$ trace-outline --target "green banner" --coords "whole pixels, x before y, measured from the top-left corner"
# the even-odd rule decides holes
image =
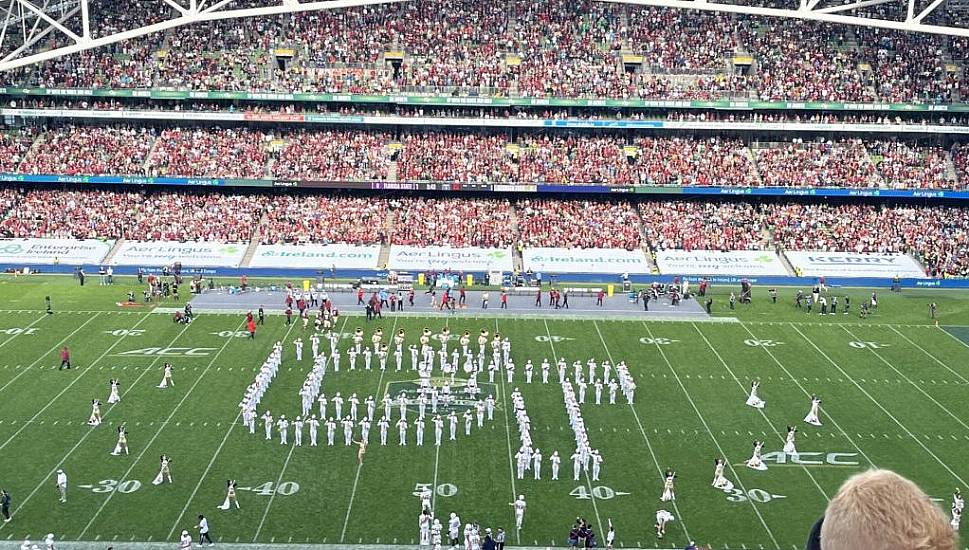
[[[871,103],[765,101],[753,100],[727,100],[705,101],[671,100],[608,99],[538,98],[464,97],[429,95],[395,95],[257,92],[144,90],[89,88],[68,89],[54,88],[0,87],[0,95],[19,96],[105,97],[121,98],[130,97],[176,100],[188,100],[192,99],[217,100],[299,102],[328,102],[425,105],[442,106],[542,106],[565,107],[646,108],[741,110],[762,110],[766,109],[787,110],[865,111],[951,112],[969,112],[969,104]]]

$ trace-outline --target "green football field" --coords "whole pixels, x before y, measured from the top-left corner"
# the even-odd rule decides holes
[[[241,315],[200,313],[192,325],[173,324],[170,315],[117,307],[133,278],[113,287],[76,287],[69,278],[0,279],[0,465],[0,485],[12,494],[13,522],[0,525],[0,541],[37,540],[50,531],[60,539],[117,543],[175,541],[182,528],[192,530],[198,513],[208,516],[217,543],[416,544],[419,501],[414,492],[426,484],[434,490],[434,515],[444,522],[451,511],[485,526],[506,528],[510,546],[562,546],[576,516],[587,518],[601,535],[609,518],[616,527],[618,548],[682,548],[690,538],[714,548],[801,549],[808,531],[846,477],[875,465],[895,470],[919,483],[947,511],[953,489],[969,490],[969,302],[965,293],[933,291],[880,292],[880,310],[866,321],[856,317],[857,306],[871,290],[851,290],[853,314],[821,317],[794,311],[789,288],[775,305],[759,289],[753,305],[728,311],[725,298],[733,288],[715,287],[717,310],[712,322],[663,322],[475,317],[390,318],[368,324],[360,317],[344,315],[336,329],[348,336],[360,325],[368,336],[380,325],[388,337],[403,327],[409,344],[417,342],[421,328],[499,332],[510,337],[517,369],[513,385],[501,380],[493,386],[498,405],[494,420],[466,437],[462,420],[457,438],[436,448],[429,423],[424,446],[415,446],[413,428],[401,448],[394,427],[383,447],[375,424],[363,466],[337,429],[336,446],[309,447],[264,440],[261,421],[254,436],[238,422],[241,395],[277,339],[285,341],[282,366],[262,405],[293,419],[300,411],[299,389],[312,366],[308,344],[302,362],[296,362],[292,339],[310,334],[271,315],[253,341],[241,336],[244,319]],[[524,382],[523,364],[558,359],[626,362],[638,385],[635,404],[595,405],[591,387],[582,409],[591,443],[604,457],[600,481],[571,479],[574,441],[554,367],[549,384]],[[408,370],[362,370],[362,358],[352,373],[344,356],[339,373],[327,371],[322,391],[380,398],[388,388],[403,388],[416,377]],[[512,455],[518,450],[518,432],[508,401],[515,386],[523,393],[535,443],[545,457],[542,480],[516,478]],[[730,495],[710,487],[716,457],[728,459],[727,477],[737,486]],[[753,471],[743,466],[755,439],[764,439],[768,471]],[[228,478],[239,480],[241,510],[219,511]],[[172,456],[173,485],[153,486],[160,454]],[[677,471],[675,504],[660,502],[663,469]],[[812,392],[822,396],[822,428],[803,424]],[[655,512],[663,507],[675,515],[664,539],[658,540],[652,528]],[[129,427],[130,456],[110,456],[121,421]],[[787,424],[798,425],[798,458],[780,453]],[[520,493],[529,502],[523,529],[515,533],[511,501]],[[61,467],[70,478],[68,503],[58,504],[53,475]],[[762,412],[744,404],[751,379],[761,380]],[[92,398],[103,400],[104,425],[92,428],[86,424]],[[175,388],[158,389],[165,360],[175,364]],[[563,458],[560,480],[551,482],[548,456],[556,449]],[[58,371],[58,349],[71,347],[76,369]],[[120,378],[122,402],[108,406],[108,380]],[[928,320],[927,302],[938,301],[941,327]],[[43,313],[43,296],[52,295],[55,315]]]

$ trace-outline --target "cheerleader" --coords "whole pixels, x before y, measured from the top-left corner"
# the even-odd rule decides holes
[[[656,512],[656,522],[655,526],[657,538],[662,539],[665,534],[665,528],[667,523],[675,519],[673,515],[668,511],[664,509],[661,509]]]
[[[160,460],[160,470],[152,482],[155,485],[160,485],[167,479],[168,483],[172,484],[172,478],[170,468],[171,459],[166,455],[161,455]]]
[[[749,468],[761,471],[767,470],[767,467],[762,460],[761,455],[763,444],[763,442],[758,440],[754,442],[753,452],[751,458],[746,461],[746,466]]]
[[[796,432],[797,430],[796,426],[788,426],[785,444],[783,448],[783,452],[788,455],[798,455],[796,448],[795,443]]]
[[[667,470],[665,474],[665,478],[661,497],[661,501],[666,502],[675,500],[674,482],[675,476],[675,472],[671,470]]]
[[[101,403],[98,399],[93,399],[91,403],[92,409],[91,414],[89,418],[88,424],[92,426],[98,426],[101,422],[101,413],[100,409]]]
[[[954,531],[960,531],[961,516],[964,508],[964,500],[958,487],[953,494],[953,501],[951,507],[951,517],[950,524]]]
[[[228,511],[233,503],[238,510],[240,507],[237,498],[237,484],[236,480],[227,480],[227,490],[225,499],[222,505],[217,508]]]
[[[751,386],[750,393],[745,405],[755,408],[759,409],[763,409],[765,405],[765,401],[758,397],[758,391],[760,383],[759,381],[752,381]]]
[[[821,399],[817,395],[812,394],[811,399],[811,406],[809,412],[804,419],[804,422],[811,424],[815,426],[820,426],[822,425],[819,419],[818,413],[819,407],[821,403]]]
[[[127,432],[125,424],[123,423],[117,428],[118,438],[116,446],[113,452],[109,453],[115,457],[119,455],[123,452],[127,456],[129,453],[127,442]]]
[[[717,458],[715,461],[715,471],[712,486],[725,492],[731,492],[735,486],[730,481],[725,478],[724,474],[725,464],[726,464],[725,460],[721,458]]]
[[[117,403],[121,400],[119,393],[119,380],[111,378],[110,383],[110,394],[107,400],[108,404],[113,404]]]
[[[174,386],[172,378],[173,366],[169,363],[166,362],[163,367],[163,378],[162,382],[158,386],[158,388],[163,389]]]

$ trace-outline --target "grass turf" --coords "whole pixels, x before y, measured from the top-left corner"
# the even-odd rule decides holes
[[[753,305],[727,309],[728,287],[714,287],[715,315],[738,317],[739,323],[476,319],[464,317],[388,318],[366,326],[367,334],[380,325],[388,336],[403,327],[411,344],[425,325],[436,332],[448,323],[453,334],[484,327],[510,336],[518,369],[513,384],[498,383],[496,419],[466,438],[460,421],[458,440],[435,448],[429,423],[424,447],[415,447],[413,428],[406,447],[398,447],[393,426],[383,448],[375,425],[364,465],[358,469],[355,448],[344,447],[339,428],[335,447],[317,447],[288,448],[247,432],[237,421],[242,392],[276,340],[285,339],[284,363],[262,404],[293,419],[299,411],[298,390],[311,366],[308,344],[302,363],[296,363],[291,342],[303,330],[286,326],[282,317],[270,316],[253,341],[236,337],[243,319],[236,315],[205,315],[188,327],[172,324],[170,316],[117,307],[134,279],[121,278],[115,287],[78,286],[67,277],[0,278],[0,375],[0,484],[12,494],[13,522],[0,526],[0,540],[36,539],[51,531],[61,540],[172,541],[202,513],[209,518],[217,542],[413,544],[417,537],[417,483],[436,487],[435,515],[446,523],[447,513],[509,531],[509,545],[538,546],[562,545],[573,518],[582,515],[598,527],[612,519],[620,547],[682,547],[690,537],[715,548],[801,548],[809,528],[845,478],[874,464],[910,476],[947,509],[953,487],[969,488],[965,449],[969,443],[969,409],[964,398],[969,381],[965,325],[969,323],[969,294],[937,291],[880,292],[880,310],[868,320],[857,319],[857,306],[872,291],[851,288],[852,314],[821,317],[792,309],[793,289],[780,289],[779,304],[771,304],[760,288]],[[558,384],[525,383],[521,366],[530,357],[536,365],[545,359],[626,361],[638,384],[636,405],[594,405],[591,387],[583,411],[591,442],[605,458],[600,481],[571,480],[572,437]],[[533,439],[546,458],[542,481],[515,478],[511,457],[519,443],[507,396],[515,386],[521,388],[532,423]],[[413,380],[412,373],[376,370],[349,372],[345,356],[339,373],[327,373],[323,392],[381,396],[389,383]],[[765,439],[767,451],[780,451],[785,425],[798,424],[801,464],[774,454],[765,473],[742,467],[754,439]],[[93,429],[85,424],[92,397],[106,401],[109,377],[121,379],[122,402],[103,409],[105,424]],[[715,457],[724,455],[733,467],[726,472],[738,489],[729,496],[709,486]],[[676,507],[659,502],[662,469],[678,471]],[[219,511],[227,478],[239,479],[241,510]],[[111,457],[116,427],[122,420],[129,425],[131,456]],[[174,485],[151,486],[162,453],[173,456]],[[803,424],[810,392],[824,398],[821,429]],[[665,540],[657,540],[652,529],[654,512],[663,507],[676,515]],[[68,504],[57,504],[52,472],[65,469],[71,482]],[[515,534],[511,500],[523,493],[529,502],[523,531]],[[752,378],[762,380],[763,413],[743,405]],[[77,369],[57,372],[57,348],[69,344]],[[176,365],[174,389],[156,389],[166,359]],[[548,457],[554,449],[564,456],[560,480],[552,482]],[[926,303],[938,302],[942,329],[929,322]],[[343,317],[342,333],[366,324],[359,317]],[[42,313],[45,295],[52,296],[55,315]],[[155,356],[159,347],[175,355]]]

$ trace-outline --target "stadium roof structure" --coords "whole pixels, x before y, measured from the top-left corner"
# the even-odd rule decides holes
[[[205,21],[250,17],[396,3],[409,0],[328,0],[324,1],[296,0],[42,0],[0,0],[0,18],[3,22],[0,28],[0,72],[170,29]],[[132,20],[131,27],[99,35],[91,30],[99,28],[95,7],[124,10],[126,6],[145,5],[157,4],[156,14],[171,13],[171,17],[149,24]],[[38,52],[34,47],[53,32],[64,45]]]
[[[408,0],[97,0],[0,0],[0,72],[166,30],[205,21],[404,2]],[[969,0],[812,0],[737,0],[597,0],[613,3],[725,12],[799,19],[909,31],[969,37],[969,27],[939,21],[955,20],[965,24],[969,19]],[[158,4],[154,15],[172,14],[152,23],[132,21],[129,28],[113,29],[104,34],[92,33],[92,29],[100,29],[96,8],[123,9],[127,6],[140,6]],[[58,47],[39,51],[36,46],[49,36],[57,37]],[[937,17],[947,11],[955,17]]]
[[[719,2],[704,0],[600,0],[613,3],[725,12],[798,19],[917,32],[969,37],[969,28],[966,24],[969,19],[969,0],[930,0],[926,2],[915,0],[786,0],[723,0]],[[951,23],[931,23],[948,19],[958,21],[958,25]],[[951,17],[945,17],[947,11]]]

